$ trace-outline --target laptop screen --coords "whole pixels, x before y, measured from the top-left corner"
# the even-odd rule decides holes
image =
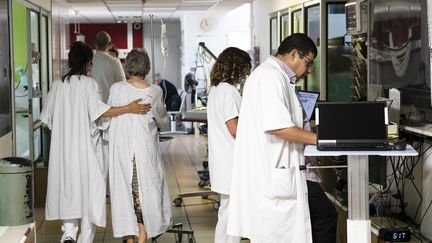
[[[323,140],[335,140],[338,142],[370,142],[387,141],[387,111],[385,102],[353,102],[349,103],[335,102],[318,102],[317,107],[317,117],[316,121],[318,126],[318,141]]]
[[[297,92],[297,95],[304,109],[307,116],[308,120],[311,120],[313,114],[315,109],[315,106],[317,102],[319,97],[319,92],[305,91],[302,90]]]

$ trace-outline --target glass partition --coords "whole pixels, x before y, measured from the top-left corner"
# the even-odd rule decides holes
[[[29,131],[31,131],[30,124],[32,121],[30,118],[29,103],[31,86],[30,73],[29,55],[30,23],[30,16],[28,9],[24,6],[16,1],[12,1],[12,21],[14,24],[12,25],[13,45],[13,76],[15,107],[14,105],[15,119],[15,155],[24,158],[31,159],[30,154],[30,148],[31,148]]]
[[[311,74],[307,75],[306,80],[306,89],[312,91],[320,91],[320,47],[319,49],[320,43],[320,5],[313,5],[305,9],[306,33],[314,42],[317,47],[318,53],[313,65],[312,69]]]
[[[271,55],[275,55],[277,52],[278,47],[277,30],[277,17],[271,17],[270,20],[270,53]]]
[[[351,40],[351,36],[347,35],[345,7],[345,3],[328,3],[326,8],[327,20],[327,64],[326,68],[327,82],[327,101],[352,101],[352,95],[351,86],[352,84],[352,76],[351,69],[352,65],[350,57],[352,52]]]
[[[291,25],[292,25],[291,32],[290,34],[297,33],[303,33],[303,18],[302,9],[299,9],[292,12],[291,13],[292,18]],[[296,90],[305,90],[305,80],[303,79],[296,82]]]
[[[286,14],[282,14],[280,18],[281,28],[281,41],[286,38],[289,34],[289,13],[284,13]]]
[[[40,160],[42,153],[42,128],[40,120],[40,115],[42,107],[41,101],[42,97],[41,87],[42,85],[42,75],[46,73],[41,70],[42,64],[42,55],[45,62],[46,60],[47,50],[46,45],[47,41],[46,34],[46,18],[41,18],[41,14],[32,10],[30,13],[30,22],[31,64],[31,71],[32,75],[31,79],[32,85],[31,93],[32,105],[31,104],[32,112],[32,116],[33,124],[32,122],[33,133],[31,134],[33,143],[33,160],[36,161]],[[43,49],[45,53],[40,52]]]
[[[302,9],[299,9],[292,12],[292,33],[302,33],[303,31],[303,23],[302,16],[303,18]]]

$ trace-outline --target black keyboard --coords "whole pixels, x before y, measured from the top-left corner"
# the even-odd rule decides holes
[[[321,144],[317,146],[317,149],[323,151],[346,151],[350,150],[357,151],[385,151],[392,150],[393,148],[394,147],[388,144],[375,144],[355,143],[348,143],[346,144]]]

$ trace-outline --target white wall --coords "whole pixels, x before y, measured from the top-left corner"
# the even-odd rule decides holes
[[[413,170],[412,174],[415,187],[409,179],[405,179],[405,183],[403,187],[404,199],[405,204],[406,202],[406,213],[415,223],[420,224],[421,222],[420,228],[421,234],[425,236],[430,239],[432,239],[432,208],[428,209],[429,205],[432,201],[432,191],[430,187],[432,184],[432,150],[430,149],[421,157],[419,162]],[[422,148],[424,152],[431,144],[425,143]],[[421,198],[419,194],[418,195],[417,189],[421,192]],[[416,218],[414,219],[415,214]]]
[[[432,182],[432,151],[429,149],[427,153],[423,156],[422,171],[422,186],[421,193],[422,191],[423,200],[420,212],[422,216],[424,215],[423,223],[422,221],[421,225],[421,233],[428,238],[432,240],[432,208],[429,208],[432,201],[432,192],[431,188]],[[424,149],[430,146],[430,144],[425,144]],[[426,215],[423,214],[428,210]]]
[[[249,4],[246,4],[225,13],[217,12],[218,13],[190,14],[184,15],[181,20],[181,32],[183,43],[181,53],[181,76],[183,77],[189,72],[191,67],[196,67],[197,63],[197,52],[199,42],[204,42],[206,47],[217,57],[226,47],[234,46],[247,51],[251,50],[250,35],[251,17]],[[207,76],[213,61],[209,64],[204,63],[205,68],[197,68],[197,79],[203,79],[203,72],[207,72]],[[207,19],[211,26],[207,29],[200,28],[200,24],[203,19]]]
[[[180,22],[177,21],[173,22],[167,22],[166,25],[167,29],[166,33],[168,40],[168,56],[166,60],[166,66],[163,70],[163,58],[161,50],[161,24],[160,19],[155,17],[153,22],[154,38],[154,55],[155,73],[160,73],[164,79],[166,79],[173,83],[177,88],[181,88],[182,81],[180,70],[180,53],[181,39]],[[150,23],[144,23],[144,46],[148,53],[151,59],[151,34]],[[151,71],[146,79],[150,82],[152,82]]]
[[[255,42],[254,45],[260,47],[260,64],[270,55],[270,24],[269,19],[270,9],[270,5],[272,1],[260,0],[255,0],[253,3],[253,34]]]
[[[52,5],[52,14],[51,19],[52,23],[51,27],[52,47],[52,73],[53,80],[57,80],[61,79],[61,76],[65,74],[68,69],[67,60],[67,48],[66,43],[69,43],[69,21],[67,17],[69,13],[69,10],[66,3],[62,0],[53,0]]]
[[[12,136],[12,132],[10,132],[0,138],[0,158],[6,157],[13,156],[13,145]]]
[[[306,2],[308,2],[304,0],[272,0],[267,2],[269,2],[269,13],[271,13],[285,9],[291,6],[292,6]]]

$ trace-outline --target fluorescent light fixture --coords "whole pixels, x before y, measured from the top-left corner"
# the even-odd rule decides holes
[[[142,15],[141,11],[112,11],[112,13],[113,15],[118,17],[119,16],[130,16],[128,17],[136,16],[140,16]]]
[[[106,4],[141,4],[143,3],[139,0],[105,0]]]
[[[146,11],[152,11],[156,12],[165,11],[174,11],[178,9],[174,7],[153,7],[155,8],[149,7],[144,7],[143,10]]]
[[[199,4],[202,3],[220,3],[224,1],[222,0],[182,0],[183,3],[195,3],[193,4],[197,3]]]

